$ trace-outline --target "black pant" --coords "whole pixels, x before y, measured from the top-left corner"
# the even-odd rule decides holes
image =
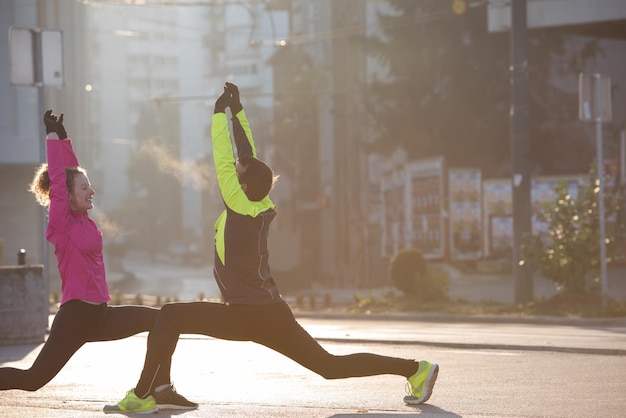
[[[107,341],[120,339],[151,330],[158,316],[159,310],[155,308],[144,306],[108,306],[104,304],[95,305],[77,300],[72,300],[62,305],[56,315],[48,337],[42,349],[30,369],[26,370],[7,367],[0,368],[0,390],[15,389],[35,391],[47,384],[63,367],[75,352],[86,342]],[[164,368],[155,381],[159,384],[169,383],[169,370]],[[166,379],[161,381],[160,376]]]
[[[261,344],[286,356],[327,379],[333,379],[388,374],[402,375],[408,378],[417,371],[418,365],[415,361],[366,353],[336,356],[329,353],[298,324],[287,304],[283,302],[269,305],[243,305],[202,302],[169,303],[162,307],[155,326],[150,334],[144,367],[135,391],[138,396],[144,397],[156,387],[163,370],[170,370],[171,360],[180,334],[200,334],[227,340],[252,341]]]

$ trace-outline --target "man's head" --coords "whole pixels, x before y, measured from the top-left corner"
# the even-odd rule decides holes
[[[249,156],[243,156],[237,160],[236,166],[239,182],[250,201],[260,201],[268,195],[273,188],[276,180],[272,169],[262,161],[256,158]]]

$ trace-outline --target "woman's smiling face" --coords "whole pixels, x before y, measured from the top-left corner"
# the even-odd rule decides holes
[[[91,185],[87,176],[82,173],[78,173],[74,176],[73,189],[70,193],[70,207],[72,210],[76,210],[84,212],[93,208],[93,196],[95,192]]]

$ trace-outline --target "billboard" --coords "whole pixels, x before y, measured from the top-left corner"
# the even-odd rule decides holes
[[[512,251],[513,231],[512,185],[510,179],[493,179],[483,181],[483,246],[484,256],[503,256]],[[578,194],[578,185],[582,180],[582,176],[567,176],[565,177],[541,177],[533,179],[531,184],[532,216],[532,231],[534,235],[545,230],[546,225],[539,220],[537,216],[544,205],[553,202],[556,197],[555,191],[558,180],[567,180],[570,194],[575,200]]]
[[[454,260],[476,260],[481,258],[483,251],[481,243],[482,239],[481,233],[482,229],[482,177],[480,169],[449,169],[448,174],[449,204],[449,219],[450,225],[449,230],[450,258]]]
[[[382,178],[380,189],[382,204],[382,244],[381,249],[383,257],[393,257],[398,251],[406,246],[405,229],[405,171],[397,169],[392,171],[385,173]]]
[[[410,247],[419,249],[426,259],[439,259],[444,257],[445,241],[445,195],[444,160],[442,156],[437,158],[414,161],[406,164],[406,187],[408,207],[406,211],[407,243]]]

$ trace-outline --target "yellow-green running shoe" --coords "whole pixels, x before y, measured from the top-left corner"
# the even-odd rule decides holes
[[[404,397],[404,401],[406,404],[413,405],[421,404],[427,401],[431,396],[438,374],[439,368],[437,364],[426,362],[428,361],[419,361],[418,371],[414,375],[408,378],[407,390],[408,395]]]
[[[159,411],[155,399],[151,395],[144,399],[137,397],[134,392],[134,388],[127,392],[125,398],[115,405],[106,405],[103,409],[103,413],[130,413],[147,414],[156,413]]]

